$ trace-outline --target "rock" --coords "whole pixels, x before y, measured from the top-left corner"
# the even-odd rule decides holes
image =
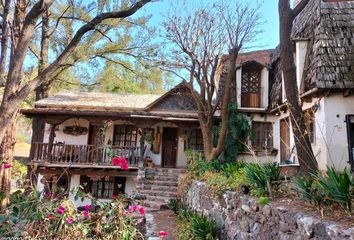
[[[250,228],[249,224],[247,220],[244,220],[240,221],[240,228],[242,232],[248,232],[246,233],[250,232]]]
[[[267,217],[271,217],[272,210],[271,209],[270,205],[265,205],[262,210],[262,211],[266,218]]]
[[[254,223],[251,229],[252,234],[256,235],[255,236],[259,235],[259,234],[261,231],[261,225],[257,222],[255,223]]]
[[[251,212],[251,208],[250,207],[246,205],[242,205],[241,208],[243,210],[246,212],[250,212],[249,213]]]

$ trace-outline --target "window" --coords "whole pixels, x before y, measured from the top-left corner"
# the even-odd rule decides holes
[[[137,144],[137,138],[138,132],[136,127],[132,125],[115,125],[114,128],[113,145],[116,146],[130,146],[135,147]]]
[[[256,121],[252,122],[252,128],[254,136],[253,140],[252,141],[252,146],[256,149],[269,149],[273,148],[273,127],[272,123],[268,122],[254,122]]]
[[[189,135],[188,142],[188,148],[191,150],[203,150],[203,140],[202,133],[200,129],[192,129]]]
[[[86,176],[81,176],[80,179],[80,184],[83,188],[85,193],[91,193],[94,197],[101,198],[112,198],[112,196],[121,193],[123,194],[125,191],[125,184],[126,178],[122,177],[110,177],[106,176],[99,179],[91,179],[90,177]]]
[[[309,110],[304,111],[304,115],[306,128],[311,144],[314,144],[315,142],[315,118],[314,113],[312,109],[307,109]]]
[[[260,103],[261,77],[261,70],[259,67],[255,66],[247,66],[247,65],[242,68],[241,89],[241,107],[259,108],[260,107]]]

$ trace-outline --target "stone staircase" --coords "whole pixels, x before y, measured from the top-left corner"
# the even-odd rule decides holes
[[[175,199],[177,196],[178,180],[186,171],[185,169],[163,168],[147,168],[146,171],[145,178],[140,179],[137,189],[139,194],[146,197],[143,204],[146,207],[154,209],[161,209],[162,206],[166,206],[171,199]]]

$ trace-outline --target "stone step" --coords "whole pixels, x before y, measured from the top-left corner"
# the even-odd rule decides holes
[[[146,197],[146,201],[151,201],[163,203],[168,204],[170,200],[175,198],[159,196],[151,196],[147,195]]]
[[[146,196],[158,196],[172,198],[176,198],[177,194],[176,191],[172,192],[174,191],[169,192],[165,191],[161,191],[147,190],[141,190],[140,193]]]
[[[141,186],[140,190],[147,190],[162,191],[173,192],[177,192],[178,187],[172,186],[162,186],[148,185],[144,185],[142,186]]]
[[[167,173],[171,173],[182,174],[186,173],[187,170],[184,168],[156,168],[155,171],[157,173],[162,173],[160,172]]]
[[[161,206],[166,206],[166,203],[162,202],[150,201],[147,200],[143,202],[143,206],[148,207],[154,209],[160,210],[161,208]]]
[[[154,180],[159,181],[165,181],[178,182],[178,178],[179,180],[178,176],[172,176],[166,175],[168,176],[162,175],[155,175]]]
[[[160,186],[169,186],[176,187],[178,186],[178,182],[172,181],[166,181],[150,180],[146,180],[144,183],[145,186],[151,185]]]

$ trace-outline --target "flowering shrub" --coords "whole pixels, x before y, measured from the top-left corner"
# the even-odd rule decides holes
[[[112,160],[112,164],[115,166],[120,166],[122,170],[128,170],[128,166],[127,159],[124,157],[113,157]]]
[[[49,239],[84,239],[88,238],[107,239],[143,239],[142,235],[136,228],[143,220],[143,216],[145,212],[144,208],[139,205],[133,205],[129,206],[120,198],[108,203],[99,202],[92,198],[93,206],[100,206],[99,209],[90,205],[86,205],[82,211],[76,209],[72,202],[66,198],[62,199],[58,199],[54,198],[50,199],[41,197],[41,193],[34,191],[28,191],[26,194],[19,191],[11,195],[9,206],[0,213],[0,236],[7,237],[38,239],[42,238]]]

